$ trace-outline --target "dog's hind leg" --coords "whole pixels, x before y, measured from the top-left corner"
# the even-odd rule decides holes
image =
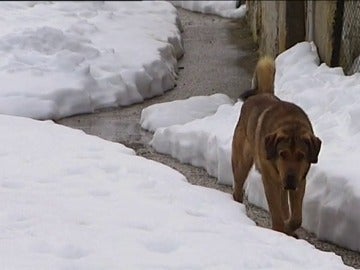
[[[232,167],[234,179],[234,186],[233,197],[235,201],[242,202],[243,200],[243,186],[245,182],[249,172],[253,164],[253,156],[251,148],[250,150],[250,145],[245,141],[247,140],[242,140],[244,143],[240,145],[233,144],[232,163]]]

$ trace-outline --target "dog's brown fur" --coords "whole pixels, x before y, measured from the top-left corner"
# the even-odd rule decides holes
[[[232,166],[234,177],[234,189],[233,196],[236,201],[243,202],[243,185],[253,164],[260,171],[271,216],[273,229],[291,235],[295,235],[295,230],[301,226],[302,220],[302,205],[306,182],[306,176],[311,164],[316,163],[321,145],[320,139],[315,136],[310,122],[305,112],[295,104],[283,101],[274,96],[274,74],[272,69],[261,68],[261,59],[255,72],[259,78],[268,78],[272,76],[272,80],[268,79],[259,84],[261,91],[254,92],[246,98],[241,110],[240,118],[234,132],[232,147]]]

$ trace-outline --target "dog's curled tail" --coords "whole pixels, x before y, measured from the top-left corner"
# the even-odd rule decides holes
[[[268,56],[262,56],[259,60],[256,66],[252,82],[252,88],[244,92],[240,95],[240,99],[244,101],[251,96],[258,94],[268,93],[269,94],[274,94],[274,90],[275,68],[275,63],[273,58]]]

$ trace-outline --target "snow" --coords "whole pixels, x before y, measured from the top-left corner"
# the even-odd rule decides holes
[[[169,1],[174,5],[186,9],[197,12],[208,14],[213,14],[227,18],[240,18],[245,16],[247,9],[245,3],[238,8],[236,8],[236,1],[232,0],[227,1]]]
[[[166,104],[156,104],[148,107],[142,110],[140,122],[141,126],[147,130],[154,131],[160,127],[165,127],[176,124],[182,124],[193,121],[193,120],[202,118],[211,114],[215,113],[217,109],[220,105],[227,104],[233,104],[233,100],[226,95],[217,93],[208,97],[202,96],[197,96],[191,97],[185,100],[178,100],[173,102],[171,107]],[[176,114],[173,114],[173,106],[177,108]]]
[[[127,2],[57,2],[2,2],[0,13],[0,27],[2,31],[0,38],[0,79],[1,83],[0,100],[0,113],[42,119],[56,119],[75,114],[92,112],[99,108],[130,105],[151,97],[162,94],[166,91],[173,88],[175,84],[177,59],[184,53],[179,28],[180,24],[176,9],[169,3],[161,1]]]
[[[93,111],[104,107],[128,105],[162,93],[174,86],[176,59],[183,53],[176,10],[168,2],[3,2],[0,12],[0,78],[2,83],[0,94],[0,161],[2,165],[0,172],[0,255],[1,269],[13,270],[34,269],[50,270],[137,269],[348,269],[336,254],[319,251],[303,240],[296,240],[283,234],[258,227],[246,215],[244,206],[233,201],[230,194],[189,184],[182,174],[164,165],[135,155],[134,151],[122,145],[88,135],[81,131],[63,127],[52,122],[31,119],[55,119],[69,115]],[[199,97],[176,103],[178,107],[188,111],[180,119],[164,118],[163,122],[145,121],[150,129],[159,130],[162,125],[172,125],[186,118],[186,122],[198,118],[205,122],[209,115],[223,111],[231,122],[239,106],[225,96],[219,94],[205,98]],[[199,128],[203,146],[211,153],[215,148],[222,148],[217,157],[224,160],[227,156],[225,138],[228,131],[224,128],[214,140],[214,145],[206,145],[206,133]],[[228,127],[224,118],[219,118],[211,130],[216,130],[217,126]],[[155,106],[146,116],[160,113]],[[217,173],[226,174],[225,164]],[[195,111],[192,106],[201,106]]]
[[[360,115],[360,73],[345,77],[341,68],[330,68],[324,64],[320,64],[315,45],[306,41],[296,45],[278,56],[276,60],[276,71],[275,90],[277,95],[284,100],[294,102],[302,107],[307,113],[312,122],[315,133],[322,141],[322,147],[319,158],[319,163],[312,166],[307,178],[307,186],[304,200],[303,219],[303,227],[314,233],[320,238],[360,252],[360,217],[357,213],[360,206],[360,172],[356,162],[360,159],[360,124],[357,120]],[[205,168],[209,174],[218,178],[218,183],[233,185],[233,179],[230,161],[232,135],[239,116],[242,102],[238,101],[234,105],[228,104],[220,105],[215,113],[210,113],[205,117],[184,123],[180,120],[169,121],[172,125],[156,129],[151,144],[158,152],[169,154],[182,162]],[[267,205],[259,173],[253,169],[250,173],[245,189],[250,202],[267,209]],[[168,115],[175,115],[184,114],[182,107],[178,107],[175,102],[157,105],[165,109]],[[202,108],[193,108],[206,111],[207,104]],[[152,115],[153,119],[160,116],[162,112],[158,112],[158,116]],[[189,103],[188,114],[192,111]]]
[[[0,115],[0,138],[2,145],[0,152],[0,160],[2,167],[0,181],[0,254],[1,268],[9,270],[32,269],[78,269],[246,269],[348,269],[336,254],[319,251],[303,240],[298,240],[276,232],[258,227],[246,215],[244,206],[233,201],[230,194],[189,184],[180,173],[162,164],[135,155],[134,151],[122,145],[85,134],[81,131],[68,128],[55,124],[51,121],[41,121],[14,116]]]

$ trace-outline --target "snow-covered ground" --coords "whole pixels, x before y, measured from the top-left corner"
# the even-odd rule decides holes
[[[142,115],[140,121],[143,128],[148,130],[153,131],[161,127],[165,127],[170,126],[176,124],[184,124],[192,121],[215,113],[220,105],[227,104],[233,104],[233,100],[226,95],[220,93],[209,96],[197,96],[191,97],[186,100],[181,100],[175,101],[170,104],[174,105],[169,107],[167,103],[153,105],[146,108],[142,111]],[[174,107],[176,107],[176,114],[174,114]],[[169,118],[169,114],[171,115]]]
[[[179,28],[179,21],[176,10],[170,3],[164,1],[124,2],[75,2],[67,1],[43,2],[2,2],[0,12],[0,28],[2,29],[0,37],[0,79],[1,83],[0,100],[0,113],[43,119],[55,119],[79,113],[91,112],[98,108],[127,105],[142,101],[146,98],[161,94],[175,85],[177,59],[184,53]]]
[[[296,240],[283,234],[258,227],[246,216],[244,206],[233,201],[230,195],[219,191],[189,184],[183,175],[165,165],[136,156],[133,151],[119,144],[106,141],[94,136],[87,135],[80,131],[57,125],[50,121],[42,121],[13,116],[0,115],[0,140],[2,144],[0,151],[1,174],[0,181],[0,259],[1,269],[12,270],[34,269],[51,270],[78,269],[108,269],[264,269],[351,269],[342,264],[341,258],[332,253],[321,252],[303,240]]]
[[[244,206],[233,201],[230,195],[211,189],[190,185],[180,173],[164,165],[139,157],[129,148],[55,124],[51,121],[40,121],[6,114],[18,115],[42,119],[57,118],[108,106],[127,105],[161,93],[174,85],[176,58],[183,54],[175,9],[167,2],[139,2],[6,2],[1,4],[0,69],[1,88],[0,95],[0,163],[0,261],[1,269],[12,270],[34,269],[51,270],[78,269],[282,269],[348,269],[336,254],[321,252],[306,242],[256,226],[246,215]],[[216,94],[215,103],[204,112],[193,113],[187,120],[214,112],[219,103],[232,108],[230,99]],[[196,104],[204,103],[203,99],[194,98]]]
[[[307,179],[307,187],[304,201],[303,218],[303,227],[315,233],[319,238],[324,239],[354,250],[360,250],[360,216],[358,212],[360,205],[360,169],[356,165],[360,157],[360,92],[360,73],[345,77],[341,68],[330,68],[324,64],[319,65],[319,60],[314,43],[303,42],[296,45],[276,58],[276,71],[275,91],[280,98],[297,103],[307,112],[312,122],[316,135],[322,139],[322,147],[319,158],[319,163],[312,166]],[[233,179],[230,161],[232,135],[238,119],[242,102],[238,102],[233,105],[227,104],[219,106],[215,114],[210,114],[200,119],[179,124],[173,121],[173,116],[184,113],[182,108],[186,106],[190,115],[193,110],[207,112],[207,104],[200,108],[196,103],[191,110],[193,102],[189,99],[181,102],[185,104],[180,107],[174,102],[153,106],[162,106],[167,112],[165,116],[158,110],[158,116],[152,115],[152,121],[166,117],[171,119],[162,122],[168,122],[176,125],[156,129],[151,145],[159,152],[169,154],[181,161],[205,168],[212,175],[218,178],[220,183],[232,185]],[[246,192],[250,201],[262,207],[267,208],[265,196],[259,174],[254,169],[249,176],[246,187]],[[148,112],[145,108],[142,117],[143,123],[147,122]],[[151,126],[157,126],[155,121]]]
[[[193,11],[208,14],[213,14],[224,17],[229,18],[239,18],[243,17],[246,13],[246,4],[242,5],[238,8],[236,8],[236,2],[238,2],[234,0],[220,1],[204,1],[197,0],[193,1],[168,1],[176,6]]]

